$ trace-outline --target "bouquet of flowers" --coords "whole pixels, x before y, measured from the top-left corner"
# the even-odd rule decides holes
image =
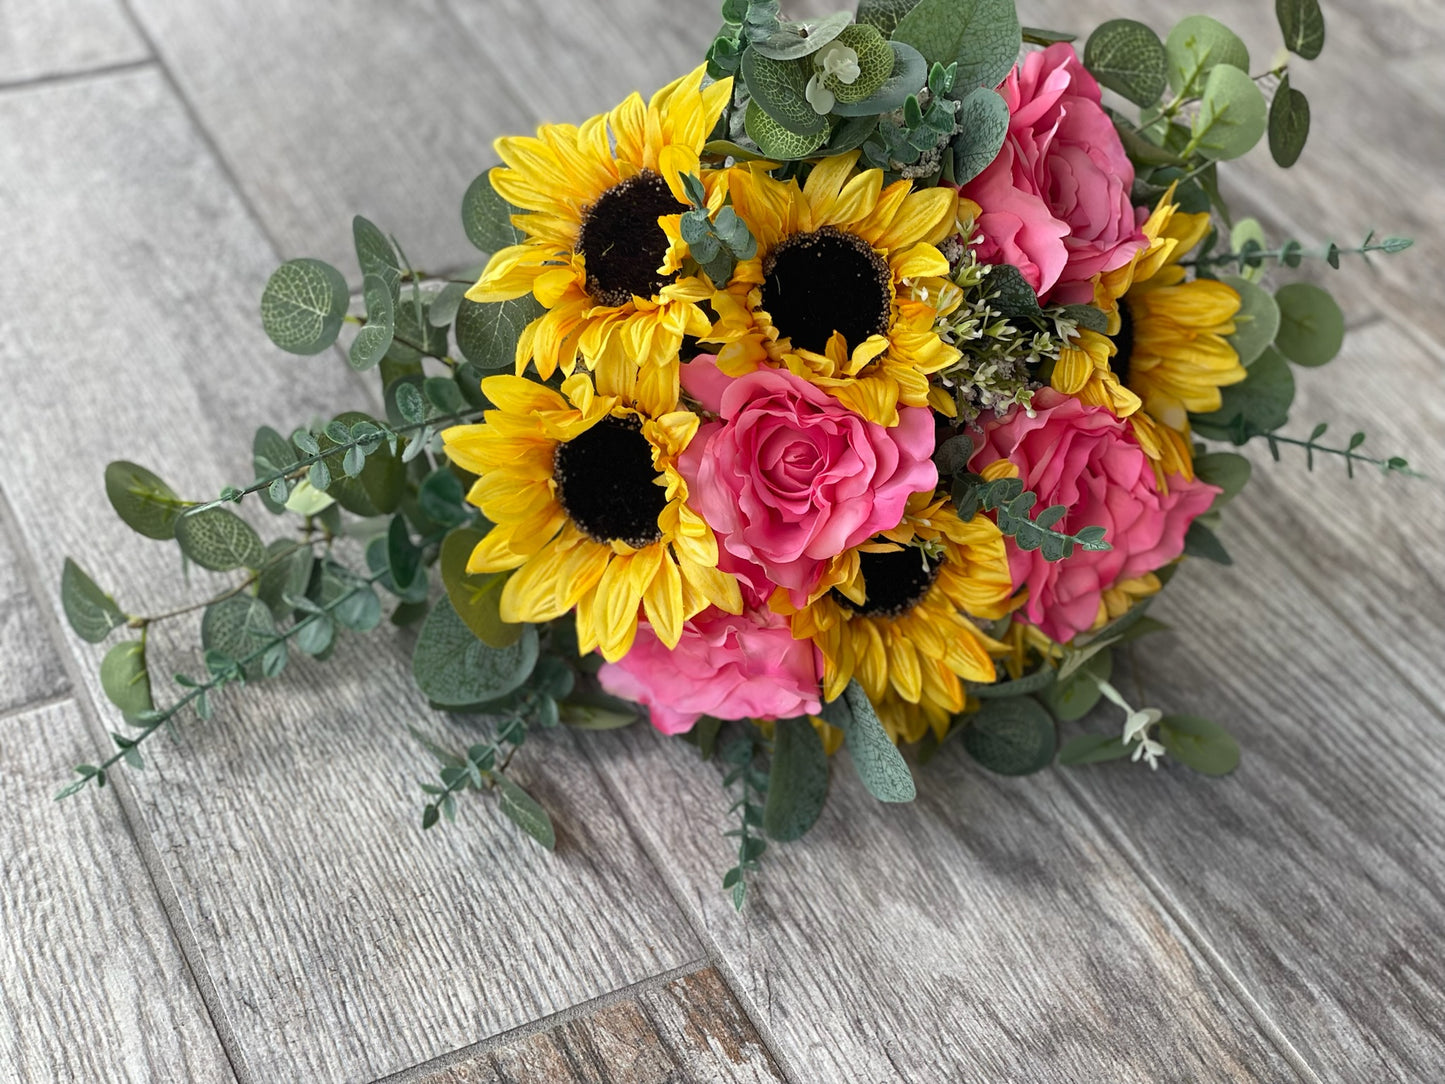
[[[465,233],[490,258],[472,275],[441,281],[411,267],[396,239],[357,216],[358,300],[339,270],[314,259],[289,260],[271,276],[260,305],[268,337],[292,354],[326,353],[354,325],[340,358],[377,378],[384,409],[255,433],[252,482],[188,501],[142,465],[112,462],[104,481],[114,511],[138,533],[175,544],[188,564],[235,577],[196,607],[204,668],[158,696],[147,646],[150,626],[180,616],[130,614],[68,560],[60,589],[74,631],[93,643],[127,629],[101,662],[101,683],[130,726],[102,764],[82,765],[62,796],[105,780],[118,761],[141,767],[143,743],[188,711],[207,720],[217,690],[279,675],[295,652],[324,661],[343,633],[391,624],[416,627],[413,676],[434,710],[478,717],[488,736],[457,752],[416,733],[440,762],[425,790],[423,828],[454,817],[464,791],[494,791],[510,819],[547,847],[556,842],[549,815],[507,773],[533,727],[616,728],[643,718],[725,762],[724,786],[736,789],[738,859],[723,881],[739,905],[768,840],[797,840],[816,822],[840,745],[872,795],[889,803],[913,798],[915,764],[954,740],[986,769],[1012,775],[1123,758],[1223,775],[1238,763],[1238,746],[1217,723],[1132,702],[1110,682],[1113,650],[1162,630],[1148,606],[1186,557],[1230,563],[1214,529],[1251,474],[1250,460],[1214,446],[1254,442],[1397,472],[1408,464],[1361,453],[1362,433],[1340,446],[1284,435],[1297,368],[1324,365],[1340,350],[1344,319],[1328,292],[1311,282],[1269,283],[1308,259],[1404,250],[1398,237],[1314,252],[1229,215],[1217,169],[1264,140],[1282,168],[1301,157],[1311,118],[1289,57],[1317,57],[1325,31],[1317,0],[1276,0],[1284,49],[1261,75],[1242,39],[1208,15],[1187,17],[1163,39],[1141,22],[1115,18],[1077,47],[1069,35],[1021,27],[1012,0],[863,0],[855,13],[788,22],[774,0],[728,0],[706,63],[645,100],[637,94],[591,119],[496,141],[500,164],[474,181],[461,205]],[[270,543],[234,508],[259,505],[286,525]],[[1061,735],[1104,701],[1119,713],[1101,731]]]

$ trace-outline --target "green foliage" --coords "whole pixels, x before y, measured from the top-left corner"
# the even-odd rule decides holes
[[[1101,650],[1090,657],[1083,665],[1063,679],[1053,683],[1039,694],[1042,701],[1056,719],[1062,722],[1072,722],[1083,718],[1098,704],[1101,694],[1100,683],[1110,680],[1113,667],[1112,651]]]
[[[808,157],[826,143],[829,133],[827,124],[812,135],[798,135],[791,132],[768,115],[754,99],[749,102],[745,115],[745,130],[747,135],[767,157],[781,161],[797,160]]]
[[[750,47],[742,56],[740,72],[756,105],[777,125],[795,137],[808,137],[823,133],[825,138],[828,125],[826,118],[815,110],[805,97],[805,90],[809,77],[809,71],[801,62],[771,59]]]
[[[1046,507],[1035,519],[1029,516],[1037,502],[1037,495],[1025,489],[1019,479],[1005,478],[989,482],[977,475],[966,473],[955,476],[952,491],[953,499],[961,518],[969,522],[978,511],[997,512],[996,520],[1001,532],[1026,551],[1040,551],[1048,561],[1061,561],[1072,555],[1076,547],[1087,551],[1104,552],[1113,549],[1105,540],[1105,528],[1090,526],[1071,534],[1056,529],[1056,525],[1069,513],[1066,505]]]
[[[260,665],[246,669],[247,677],[254,677],[259,672],[271,676],[285,666],[286,645],[275,641],[276,628],[271,609],[259,598],[246,595],[238,595],[210,604],[204,611],[201,628],[201,641],[204,648],[233,660],[247,658],[261,651]],[[264,649],[274,642],[279,651],[268,656]]]
[[[460,301],[455,322],[456,344],[463,357],[488,374],[500,371],[513,371],[516,359],[516,347],[524,329],[544,311],[531,294],[514,300],[482,303],[465,300]]]
[[[1268,290],[1241,276],[1221,276],[1220,281],[1235,289],[1241,296],[1241,307],[1235,318],[1236,331],[1227,338],[1238,354],[1241,364],[1248,367],[1274,342],[1280,328],[1281,315],[1279,306]]]
[[[1213,18],[1203,15],[1193,15],[1181,20],[1168,35],[1165,43],[1168,85],[1180,99],[1201,95],[1212,69],[1222,64],[1247,73],[1250,67],[1249,49],[1235,33]]]
[[[874,27],[886,38],[892,37],[901,19],[918,4],[919,0],[859,0],[856,15],[856,23]]]
[[[175,538],[182,552],[191,560],[203,568],[220,572],[243,568],[259,568],[264,561],[265,549],[255,530],[236,514],[220,507],[204,507],[187,513],[175,521]]]
[[[1186,555],[1205,559],[1224,566],[1231,566],[1233,561],[1227,550],[1209,527],[1199,520],[1194,520],[1186,534],[1184,551]]]
[[[595,731],[620,729],[631,725],[640,719],[640,711],[637,705],[594,689],[573,692],[564,700],[559,703],[559,721],[574,729]]]
[[[775,722],[767,799],[764,810],[763,827],[768,836],[780,842],[797,840],[806,834],[817,821],[827,797],[829,772],[828,761],[820,736],[808,717],[779,720]]]
[[[362,216],[358,215],[353,217],[353,239],[359,267],[364,277],[375,276],[384,284],[393,309],[400,298],[400,289],[403,273],[395,246],[379,228]],[[372,309],[370,300],[367,300],[367,310],[370,317]]]
[[[1219,486],[1224,492],[1215,500],[1214,511],[1239,494],[1248,483],[1252,475],[1252,464],[1245,457],[1231,453],[1219,452],[1196,456],[1193,463],[1196,476],[1199,480],[1211,485]]]
[[[313,485],[325,490],[343,508],[359,516],[368,517],[390,514],[399,507],[405,488],[405,467],[402,459],[393,453],[386,440],[386,432],[376,420],[361,412],[349,411],[339,415],[315,437],[325,470],[325,485],[318,485],[315,476],[311,480]],[[346,470],[346,459],[353,451],[365,461],[358,473]]]
[[[1311,121],[1310,105],[1306,96],[1291,86],[1287,73],[1282,79],[1271,103],[1268,121],[1268,141],[1272,157],[1281,168],[1290,168],[1297,162],[1307,142]]]
[[[1306,60],[1314,60],[1321,54],[1325,39],[1325,20],[1318,0],[1275,0],[1276,15],[1288,49]]]
[[[146,645],[144,640],[127,640],[116,644],[108,651],[102,662],[99,675],[102,688],[106,696],[129,720],[153,708],[151,685],[146,658]]]
[[[757,244],[748,227],[730,205],[721,206],[714,217],[707,207],[705,189],[701,180],[694,175],[685,175],[682,180],[690,202],[690,209],[680,217],[680,229],[683,240],[688,242],[691,258],[697,262],[715,285],[722,286],[729,281],[738,261],[752,259],[757,253]]]
[[[511,217],[526,212],[508,203],[492,187],[489,170],[479,175],[472,181],[463,197],[461,214],[464,231],[469,241],[482,252],[493,253],[522,241],[526,235],[512,224]]]
[[[519,688],[529,678],[538,656],[538,639],[535,627],[526,624],[520,637],[511,646],[499,649],[490,647],[477,638],[458,614],[448,599],[442,599],[433,607],[424,624],[413,653],[413,675],[421,691],[434,703],[444,706],[464,707],[500,698]]]
[[[74,561],[67,557],[64,562],[61,580],[61,602],[67,621],[74,632],[86,642],[101,643],[114,629],[126,623],[126,618],[110,596],[104,593]]]
[[[855,680],[850,682],[843,695],[823,707],[823,716],[827,722],[843,731],[854,766],[866,789],[879,801],[890,803],[912,802],[916,796],[916,787],[906,762],[886,732],[873,705],[860,685]]]
[[[964,185],[984,171],[997,157],[1007,134],[1009,114],[1007,105],[999,94],[990,88],[980,87],[970,92],[960,103],[956,118],[960,131],[952,142],[954,184]]]
[[[891,41],[888,46],[893,55],[890,75],[871,96],[858,102],[839,101],[834,104],[833,113],[838,116],[875,118],[902,108],[909,97],[915,95],[926,83],[930,67],[917,50],[900,41]]]
[[[1195,433],[1207,439],[1228,440],[1240,445],[1255,437],[1269,433],[1287,423],[1295,392],[1294,377],[1287,362],[1277,350],[1269,348],[1250,366],[1246,381],[1221,389],[1222,408],[1211,414],[1190,416]]]
[[[1039,693],[1051,687],[1056,681],[1056,673],[1052,666],[1044,665],[1033,673],[1016,679],[987,684],[969,683],[967,687],[969,695],[979,699],[995,699]]]
[[[869,99],[881,89],[893,71],[895,56],[887,41],[874,27],[852,25],[844,28],[835,40],[839,44],[855,50],[860,73],[851,85],[829,74],[822,83],[835,96],[836,102],[855,103]]]
[[[1285,357],[1299,365],[1316,366],[1325,364],[1334,359],[1342,347],[1345,329],[1343,312],[1328,291],[1311,283],[1295,282],[1280,288],[1275,297],[1281,316],[1280,326],[1275,342],[1276,347]]]
[[[296,608],[292,600],[304,596],[310,582],[314,560],[313,551],[309,545],[299,544],[283,539],[279,539],[269,544],[266,550],[264,562],[257,581],[257,597],[269,610],[274,620],[282,620]]]
[[[556,838],[554,826],[546,810],[526,791],[507,776],[499,774],[494,778],[502,812],[526,834],[548,851],[555,850]]]
[[[1168,60],[1164,44],[1150,27],[1135,20],[1121,18],[1108,21],[1097,28],[1088,39],[1083,54],[1084,65],[1102,84],[1137,105],[1147,107],[1156,105],[1168,84]]]
[[[107,497],[120,519],[133,530],[146,537],[162,541],[174,538],[176,521],[192,504],[182,500],[164,481],[145,467],[126,461],[114,461],[107,465],[105,472],[105,486]]]
[[[348,309],[349,301],[346,281],[337,269],[322,261],[308,258],[287,261],[272,274],[262,295],[260,312],[264,330],[274,344],[292,354],[309,355],[320,353],[335,342]]]
[[[987,769],[1000,775],[1015,776],[1031,774],[1041,770],[1052,762],[1058,744],[1054,722],[1046,710],[1030,697],[985,700],[978,711],[964,718],[964,728],[961,736],[964,747],[971,757]]]
[[[366,322],[352,342],[348,356],[352,368],[358,371],[370,369],[378,365],[391,347],[395,332],[395,304],[390,283],[380,275],[368,272],[363,282],[363,298],[367,314]]]
[[[474,636],[488,646],[498,649],[510,647],[522,637],[526,626],[503,621],[500,615],[500,598],[510,574],[506,572],[484,573],[468,573],[466,569],[471,553],[486,536],[486,532],[472,527],[458,527],[447,534],[442,543],[439,564],[443,584],[454,611]]]
[[[1075,737],[1064,744],[1058,753],[1058,764],[1066,766],[1078,766],[1124,759],[1131,755],[1132,747],[1116,735],[1087,734]]]
[[[1223,728],[1210,720],[1190,715],[1168,715],[1159,722],[1160,740],[1169,756],[1197,772],[1211,776],[1223,776],[1232,773],[1238,766],[1240,759],[1240,749],[1234,738]]]
[[[759,860],[768,847],[766,839],[753,833],[755,829],[761,830],[764,823],[765,810],[763,805],[769,789],[769,773],[757,764],[761,743],[752,727],[748,725],[746,733],[722,746],[719,759],[729,768],[722,781],[725,788],[739,787],[740,796],[730,811],[739,814],[739,826],[724,834],[737,840],[737,864],[726,872],[722,880],[723,889],[730,892],[735,908],[741,911],[746,897],[746,875],[759,869]]]
[[[1358,450],[1367,440],[1366,434],[1359,432],[1353,433],[1346,448],[1338,448],[1319,444],[1317,440],[1328,431],[1327,424],[1321,423],[1316,426],[1308,440],[1301,440],[1270,432],[1266,437],[1271,454],[1277,463],[1280,459],[1279,445],[1283,444],[1302,448],[1306,451],[1307,469],[1312,471],[1314,466],[1314,454],[1319,453],[1344,458],[1349,477],[1354,478],[1354,463],[1363,463],[1379,467],[1385,474],[1398,473],[1413,477],[1421,477],[1411,469],[1407,460],[1399,455],[1384,460],[1358,454]]]
[[[439,760],[441,785],[423,784],[422,790],[432,799],[424,806],[421,825],[424,830],[435,826],[443,816],[450,822],[455,820],[455,796],[466,789],[495,790],[503,813],[529,837],[549,851],[556,847],[555,830],[549,815],[535,799],[505,774],[512,757],[527,737],[530,704],[520,704],[504,711],[497,727],[497,735],[494,741],[470,745],[463,757],[436,745],[413,727],[411,733]]]
[[[1021,29],[1013,0],[921,0],[898,23],[892,36],[894,41],[913,46],[931,64],[958,65],[955,85],[959,87],[997,87],[1016,63],[1022,43]]]
[[[1197,152],[1214,160],[1238,158],[1249,152],[1267,132],[1269,107],[1262,92],[1246,70],[1221,62],[1211,67],[1202,92],[1202,100],[1191,129],[1191,139],[1184,151],[1185,158]]]
[[[1024,26],[1022,30],[1022,38],[1025,43],[1046,47],[1053,44],[1062,43],[1070,43],[1077,40],[1077,35],[1071,33],[1036,27]]]
[[[746,20],[743,27],[750,46],[748,51],[770,60],[781,61],[798,60],[817,52],[837,38],[851,23],[851,16],[846,13],[835,13],[819,19],[795,21],[760,20],[750,26]],[[762,10],[765,5],[755,4],[753,10]]]

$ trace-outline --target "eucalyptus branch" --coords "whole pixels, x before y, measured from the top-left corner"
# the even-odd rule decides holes
[[[155,615],[128,615],[127,627],[144,632],[150,625],[205,609],[218,603],[241,594],[258,583],[267,570],[292,556],[301,549],[313,546],[318,542],[329,543],[331,538],[325,537],[321,539],[308,539],[276,554],[231,588],[207,599]],[[308,524],[308,534],[315,529]]]
[[[767,841],[760,835],[752,835],[750,829],[761,829],[764,815],[763,803],[769,783],[769,774],[755,764],[763,743],[750,726],[748,733],[730,742],[721,750],[720,758],[732,767],[723,780],[724,789],[741,783],[740,796],[729,811],[741,814],[739,826],[723,834],[738,841],[738,862],[723,877],[722,885],[725,891],[730,891],[735,908],[742,910],[746,895],[746,874],[759,869],[759,860],[767,848]]]
[[[1399,473],[1409,477],[1420,478],[1425,477],[1413,470],[1405,458],[1398,456],[1381,459],[1359,454],[1355,451],[1367,441],[1366,433],[1357,432],[1352,435],[1346,447],[1341,448],[1318,444],[1318,440],[1328,431],[1328,423],[1319,423],[1306,440],[1284,436],[1276,433],[1264,434],[1273,458],[1277,463],[1281,459],[1279,445],[1284,444],[1305,449],[1308,470],[1313,471],[1315,453],[1341,457],[1345,460],[1348,476],[1353,479],[1355,463],[1362,463],[1380,468],[1386,474]]]
[[[1306,249],[1298,240],[1290,240],[1278,248],[1266,249],[1254,242],[1247,243],[1241,250],[1200,256],[1180,261],[1179,266],[1198,268],[1216,268],[1236,264],[1242,269],[1260,267],[1266,261],[1273,261],[1290,268],[1296,268],[1306,259],[1322,259],[1334,269],[1339,269],[1342,256],[1357,255],[1367,258],[1370,253],[1381,252],[1392,255],[1403,252],[1412,247],[1413,242],[1410,238],[1387,237],[1375,243],[1375,233],[1371,231],[1359,247],[1344,250],[1331,241],[1319,250]]]
[[[1172,120],[1182,109],[1201,102],[1202,98],[1198,96],[1186,97],[1185,91],[1181,91],[1179,95],[1164,107],[1160,115]],[[1256,83],[1262,83],[1272,79],[1281,78],[1288,70],[1289,66],[1287,62],[1275,68],[1250,77]],[[1193,79],[1186,80],[1186,88]]]
[[[428,749],[441,765],[439,773],[441,785],[423,784],[421,789],[433,799],[423,809],[422,829],[430,829],[444,815],[449,823],[455,820],[455,796],[469,788],[480,790],[497,786],[496,781],[509,766],[512,756],[527,736],[528,724],[524,713],[514,711],[504,716],[499,724],[497,735],[491,742],[473,744],[463,757],[439,747],[416,728],[410,728],[412,735]]]
[[[1094,552],[1107,552],[1113,547],[1105,541],[1105,528],[1091,525],[1073,534],[1058,530],[1056,526],[1068,513],[1068,506],[1058,505],[1043,509],[1035,519],[1029,515],[1039,499],[1037,495],[1025,489],[1021,479],[1003,478],[990,482],[975,474],[961,474],[955,478],[952,494],[961,518],[968,522],[980,510],[997,513],[997,526],[1006,537],[1014,538],[1019,547],[1027,551],[1040,550],[1047,560],[1058,561],[1071,556],[1075,547]]]
[[[397,342],[414,350],[421,355],[434,358],[454,370],[460,363],[448,354],[435,354],[424,345],[412,341],[393,330],[392,338]],[[349,314],[343,319],[348,323],[363,327],[369,322],[367,317],[355,314]]]
[[[93,781],[100,787],[105,787],[108,770],[124,759],[133,766],[143,766],[138,751],[139,746],[188,706],[196,703],[198,712],[203,712],[209,693],[232,683],[244,683],[245,667],[259,660],[279,645],[288,641],[318,616],[331,613],[361,591],[366,590],[388,573],[386,569],[358,581],[352,588],[325,604],[315,606],[306,617],[268,639],[257,649],[223,667],[214,668],[209,680],[193,685],[185,695],[168,707],[141,712],[135,717],[141,729],[134,738],[113,734],[119,750],[98,765],[79,765],[74,769],[80,777],[56,793],[55,800],[62,800],[77,793]]]

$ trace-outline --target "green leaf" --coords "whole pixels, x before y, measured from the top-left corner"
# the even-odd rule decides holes
[[[772,839],[782,842],[799,839],[811,829],[821,812],[827,796],[829,770],[827,757],[817,731],[807,718],[779,719],[774,725],[773,752],[762,828]]]
[[[1181,20],[1169,34],[1165,44],[1168,67],[1168,84],[1176,94],[1187,97],[1199,95],[1213,67],[1224,63],[1247,73],[1250,66],[1248,48],[1236,34],[1213,18],[1203,15],[1193,15]]]
[[[860,685],[854,679],[840,698],[847,710],[831,712],[828,720],[842,729],[855,767],[866,789],[879,801],[891,803],[912,802],[916,796],[916,787],[906,762],[885,731],[873,705]]]
[[[1287,73],[1276,90],[1270,109],[1268,123],[1268,138],[1271,155],[1280,167],[1289,168],[1296,164],[1301,155],[1308,138],[1311,120],[1310,105],[1305,95],[1291,86]]]
[[[468,187],[462,202],[461,213],[464,230],[469,241],[482,252],[492,253],[525,240],[525,233],[511,224],[510,216],[525,213],[522,209],[509,204],[492,187],[489,170],[477,176]]]
[[[335,561],[327,560],[322,563],[319,576],[313,580],[311,596],[317,604],[327,608],[339,625],[358,632],[370,631],[379,625],[382,615],[380,600],[372,586],[360,575]]]
[[[1241,364],[1247,367],[1253,364],[1274,341],[1280,329],[1281,313],[1275,298],[1268,290],[1241,276],[1225,275],[1218,280],[1237,290],[1241,298],[1241,307],[1235,318],[1236,331],[1227,338],[1238,354]]]
[[[505,775],[499,774],[494,776],[501,809],[510,820],[548,851],[554,850],[556,843],[554,826],[546,810],[522,788]]]
[[[826,125],[814,135],[800,136],[792,133],[772,119],[754,100],[750,100],[746,111],[744,127],[749,138],[753,140],[767,157],[781,161],[798,160],[809,156],[827,141],[828,129]]]
[[[1320,55],[1325,41],[1325,20],[1318,0],[1276,0],[1276,15],[1288,49],[1306,60],[1314,60]]]
[[[1102,84],[1140,107],[1151,107],[1158,103],[1168,84],[1168,60],[1164,44],[1149,26],[1134,20],[1121,18],[1108,21],[1097,28],[1089,38],[1084,50],[1083,64]]]
[[[1185,538],[1185,555],[1203,558],[1225,566],[1231,566],[1233,561],[1227,550],[1213,532],[1197,519],[1190,527]]]
[[[205,608],[201,625],[202,646],[238,662],[265,648],[268,643],[276,639],[275,623],[270,608],[261,599],[245,595],[240,595],[215,603]],[[245,668],[248,678],[262,671],[258,662],[252,662]]]
[[[126,618],[109,595],[105,594],[85,572],[68,556],[64,562],[61,580],[61,602],[67,621],[74,632],[86,642],[99,643],[113,630],[126,622]]]
[[[969,683],[967,687],[969,695],[981,699],[992,699],[1012,697],[1037,693],[1053,685],[1058,677],[1052,666],[1043,665],[1039,670],[1018,679],[990,684],[981,684]]]
[[[387,564],[393,584],[399,594],[406,594],[422,571],[422,550],[412,542],[404,517],[397,515],[391,520],[387,538]]]
[[[395,324],[393,341],[386,354],[385,360],[398,365],[417,365],[423,357],[445,357],[448,347],[448,328],[434,326],[429,319],[428,306],[430,302],[424,295],[418,315],[418,306],[411,300],[403,300],[395,309]]]
[[[105,486],[107,497],[120,519],[137,533],[156,540],[168,540],[175,537],[175,522],[191,503],[184,501],[158,476],[140,465],[126,461],[115,461],[108,464],[105,471]]]
[[[473,549],[486,537],[486,532],[468,526],[452,530],[443,541],[439,561],[443,584],[455,612],[477,638],[494,648],[504,648],[516,643],[527,626],[504,622],[500,615],[500,598],[510,574],[505,572],[471,574],[465,570]]]
[[[341,507],[359,516],[370,517],[390,514],[398,508],[405,490],[406,465],[384,444],[367,456],[366,464],[358,476],[347,477],[343,468],[344,453],[329,454],[322,461],[331,477],[330,484],[324,487]],[[333,420],[349,430],[359,422],[377,423],[370,416],[361,412],[349,411],[339,415]],[[317,438],[320,452],[329,452],[338,445],[331,435],[324,432]]]
[[[1328,291],[1311,283],[1297,282],[1282,287],[1275,296],[1281,315],[1281,322],[1275,345],[1279,351],[1296,364],[1312,367],[1326,364],[1338,355],[1343,343],[1345,324],[1343,312]]]
[[[151,685],[146,663],[145,644],[138,639],[117,643],[106,654],[100,668],[100,681],[105,695],[128,718],[153,709]]]
[[[303,597],[309,584],[314,560],[311,548],[287,539],[278,539],[268,545],[257,588],[257,598],[266,605],[275,620],[281,620],[294,610],[294,604],[287,600]]]
[[[1087,734],[1076,737],[1065,743],[1059,752],[1058,759],[1059,764],[1067,766],[1076,766],[1107,762],[1130,757],[1133,747],[1123,742],[1120,736],[1113,735]]]
[[[1252,475],[1252,464],[1244,457],[1233,453],[1217,452],[1195,457],[1193,465],[1196,477],[1207,484],[1218,486],[1224,491],[1216,500],[1213,508],[1219,508],[1239,494],[1248,483]]]
[[[1228,64],[1218,64],[1210,71],[1204,87],[1201,104],[1191,129],[1191,141],[1186,151],[1195,150],[1212,159],[1223,160],[1238,158],[1250,151],[1265,134],[1268,122],[1268,105],[1259,87],[1245,71]]]
[[[1041,694],[1041,698],[1046,706],[1060,722],[1072,722],[1083,718],[1096,706],[1102,695],[1099,682],[1109,680],[1112,673],[1112,653],[1107,649],[1098,652],[1065,679],[1058,681]]]
[[[246,521],[227,509],[215,507],[188,514],[179,518],[175,525],[176,539],[183,553],[202,568],[222,572],[244,567],[253,569],[261,567],[265,557],[265,549],[257,533]]]
[[[917,50],[901,42],[893,41],[888,43],[893,54],[892,72],[881,88],[871,96],[860,102],[836,102],[832,113],[838,116],[877,119],[879,115],[889,113],[904,106],[909,97],[917,94],[925,85],[929,69],[928,64]]]
[[[1222,727],[1210,720],[1190,715],[1171,715],[1163,718],[1159,725],[1159,739],[1169,756],[1198,772],[1211,776],[1227,776],[1236,769],[1240,760],[1240,749],[1234,738]]]
[[[1052,30],[1044,28],[1026,26],[1022,28],[1023,39],[1027,43],[1046,47],[1053,44],[1062,43],[1070,43],[1077,40],[1077,34]]]
[[[471,518],[471,512],[465,504],[465,493],[461,482],[450,468],[444,466],[429,474],[419,487],[417,499],[420,511],[432,522],[448,529],[458,526]]]
[[[961,186],[978,176],[996,159],[1007,135],[1009,116],[1007,104],[997,92],[989,88],[979,87],[970,92],[961,103],[956,116],[957,122],[961,129],[952,142],[954,166],[954,183]]]
[[[1247,380],[1221,389],[1222,408],[1213,414],[1190,416],[1196,433],[1207,439],[1244,443],[1251,438],[1277,429],[1287,423],[1295,391],[1295,383],[1289,364],[1275,348],[1269,348],[1249,367]]]
[[[913,46],[929,63],[958,64],[954,85],[956,90],[980,86],[997,88],[1016,63],[1022,43],[1021,29],[1013,0],[922,0],[899,21],[892,40]]]
[[[489,372],[513,371],[516,359],[516,347],[524,329],[545,311],[531,294],[508,301],[481,303],[463,300],[457,312],[456,325],[457,347],[466,360]]]
[[[274,344],[292,354],[312,355],[323,351],[335,342],[348,309],[349,299],[346,281],[338,270],[323,261],[307,258],[287,261],[272,274],[263,292],[260,311],[264,330]]]
[[[440,599],[432,609],[423,626],[413,656],[413,675],[420,690],[433,702],[445,706],[466,706],[498,698],[520,687],[530,674],[538,656],[538,637],[534,626],[525,625],[515,644],[503,649],[491,648],[478,639],[458,615],[448,599]]]
[[[918,4],[919,0],[859,0],[857,8],[856,20],[858,24],[874,26],[886,38],[892,37],[900,20]]]
[[[886,39],[874,27],[854,25],[845,27],[836,39],[838,43],[855,50],[860,72],[852,84],[844,83],[833,75],[824,79],[825,86],[842,102],[861,102],[871,97],[881,89],[891,74],[895,63],[895,56]]]
[[[400,282],[402,270],[395,248],[392,243],[380,229],[364,217],[358,215],[353,217],[353,239],[359,267],[364,277],[374,275],[384,282],[393,309],[400,296]],[[367,311],[371,313],[371,305],[368,300]]]
[[[394,338],[395,314],[392,294],[388,282],[377,274],[367,274],[364,281],[363,294],[367,315],[367,324],[360,329],[352,343],[348,355],[350,366],[357,371],[369,370],[379,364],[390,348]]]
[[[818,51],[838,37],[841,32],[852,23],[850,14],[839,12],[817,19],[783,22],[771,33],[764,37],[755,37],[750,40],[750,47],[743,55],[743,64],[746,68],[748,53],[756,53],[764,58],[777,61],[791,61],[800,59]],[[744,77],[751,90],[751,80],[745,73]]]
[[[261,426],[254,435],[252,448],[253,468],[258,480],[283,472],[289,471],[297,461],[297,455],[292,445],[279,432],[268,426]],[[285,500],[267,490],[262,490],[259,496],[269,511],[278,514],[284,511]],[[286,486],[285,481],[278,479],[282,488]]]
[[[449,328],[455,320],[460,305],[469,287],[462,283],[453,281],[446,284],[437,294],[433,296],[427,309],[427,320],[434,328]]]
[[[989,770],[1002,775],[1019,776],[1040,771],[1052,762],[1057,744],[1055,725],[1048,712],[1036,701],[1028,697],[984,701],[978,712],[966,718],[962,738],[963,745],[972,758]]]
[[[1017,267],[1006,263],[999,263],[985,276],[982,286],[983,294],[990,298],[990,305],[1007,318],[1035,318],[1043,316],[1037,295]]]
[[[588,730],[609,730],[618,729],[631,725],[641,717],[636,705],[599,691],[576,691],[559,704],[559,718],[562,723],[575,729]]]
[[[778,125],[794,136],[803,137],[826,133],[828,125],[825,116],[815,111],[804,95],[809,76],[805,63],[771,59],[761,54],[753,47],[744,52],[740,71],[752,96],[752,101]]]

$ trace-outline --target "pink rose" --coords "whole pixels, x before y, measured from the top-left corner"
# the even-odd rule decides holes
[[[820,712],[818,661],[811,641],[793,640],[787,619],[766,610],[750,610],[735,616],[711,607],[685,623],[678,646],[669,652],[646,622],[640,622],[634,646],[620,661],[603,665],[598,676],[606,692],[647,705],[655,728],[670,735],[688,731],[703,714],[725,719],[779,719]]]
[[[938,474],[930,458],[935,444],[933,417],[927,408],[899,408],[900,423],[890,429],[863,418],[820,389],[786,370],[765,368],[732,380],[719,371],[712,356],[701,356],[683,367],[682,382],[688,393],[723,420],[703,425],[679,461],[692,505],[713,529],[720,543],[720,567],[739,576],[756,602],[770,595],[774,584],[788,590],[796,606],[803,606],[829,559],[900,522],[910,494],[935,488]]]
[[[1072,534],[1089,525],[1104,526],[1110,552],[1077,551],[1062,562],[1048,562],[1039,551],[1027,552],[1009,543],[1010,570],[1016,586],[1028,588],[1028,600],[1021,614],[1053,640],[1063,643],[1096,624],[1104,591],[1118,583],[1159,569],[1183,553],[1185,535],[1193,520],[1208,509],[1221,489],[1177,475],[1168,479],[1168,494],[1160,494],[1153,466],[1133,437],[1130,425],[1102,407],[1089,406],[1046,387],[1033,395],[1034,417],[1021,408],[985,426],[983,441],[969,462],[976,473],[1003,458],[1014,464],[1025,487],[1039,495],[1038,508],[1061,504],[1071,509],[1057,527]]]
[[[1072,46],[1062,42],[1028,55],[999,88],[1010,109],[1009,131],[999,156],[983,173],[963,187],[963,194],[981,206],[979,258],[990,264],[1008,263],[1017,266],[1042,299],[1060,304],[1089,303],[1093,298],[1092,277],[1125,265],[1146,242],[1130,198],[1135,172],[1117,133],[1101,105],[1100,87],[1080,62]]]

